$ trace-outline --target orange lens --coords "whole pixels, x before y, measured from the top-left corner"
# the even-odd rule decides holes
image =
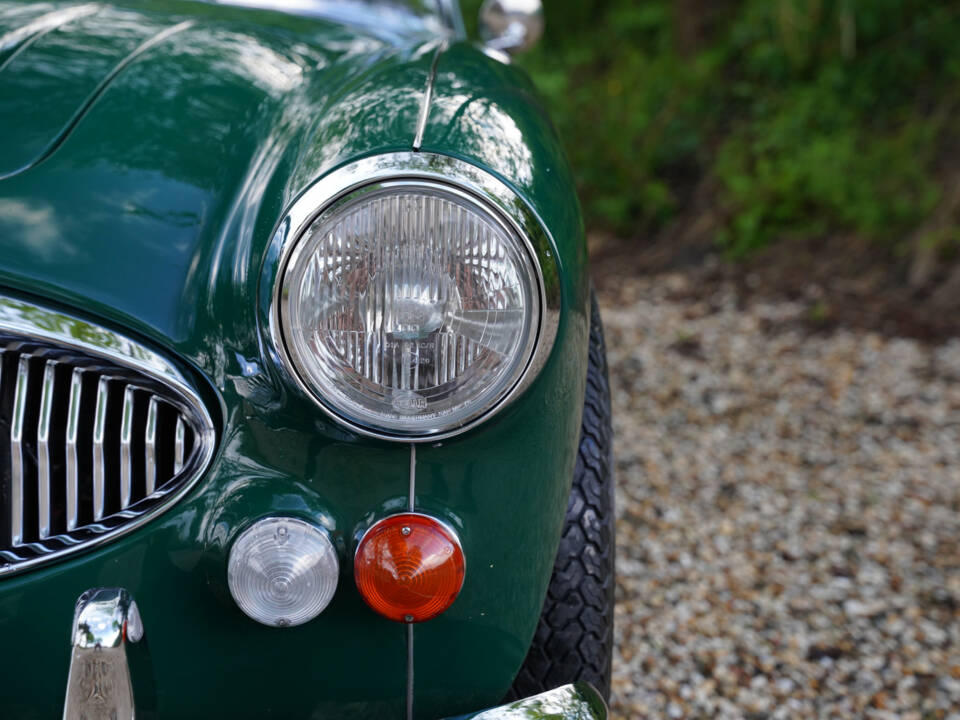
[[[432,618],[445,611],[454,602],[463,584],[465,569],[464,556],[456,535],[439,521],[421,514],[403,513],[384,518],[372,526],[362,538],[355,557],[355,580],[360,593],[371,608],[387,618],[401,622],[421,622]]]

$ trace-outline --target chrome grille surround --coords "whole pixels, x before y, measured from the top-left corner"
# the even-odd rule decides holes
[[[0,578],[109,541],[134,529],[169,508],[189,491],[211,463],[216,437],[211,417],[195,389],[168,360],[124,335],[64,313],[15,298],[0,295]]]

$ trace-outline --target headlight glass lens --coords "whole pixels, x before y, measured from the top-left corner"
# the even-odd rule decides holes
[[[537,270],[517,232],[484,204],[459,190],[430,182],[395,181],[357,190],[317,217],[299,239],[283,273],[281,307],[283,335],[290,358],[302,381],[325,405],[349,421],[393,435],[428,436],[456,428],[483,414],[509,393],[526,366],[534,348],[539,317],[539,290]]]

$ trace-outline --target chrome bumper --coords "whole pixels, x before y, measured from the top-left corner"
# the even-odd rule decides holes
[[[608,720],[608,709],[602,697],[589,683],[574,683],[560,688],[495,708],[447,720]]]
[[[97,588],[83,593],[77,600],[71,632],[71,658],[63,716],[64,720],[86,720],[94,718],[110,718],[114,720],[134,720],[135,704],[127,647],[140,642],[144,634],[143,624],[135,601],[124,588]],[[505,705],[447,720],[608,720],[608,710],[601,695],[588,683],[576,683]]]

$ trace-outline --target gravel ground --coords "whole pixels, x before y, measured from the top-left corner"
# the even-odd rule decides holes
[[[817,335],[808,330],[809,303],[738,298],[732,286],[699,293],[684,275],[661,274],[621,280],[601,293],[612,381],[618,481],[618,610],[612,711],[619,718],[741,717],[750,718],[960,718],[960,338],[937,346],[841,328]]]

